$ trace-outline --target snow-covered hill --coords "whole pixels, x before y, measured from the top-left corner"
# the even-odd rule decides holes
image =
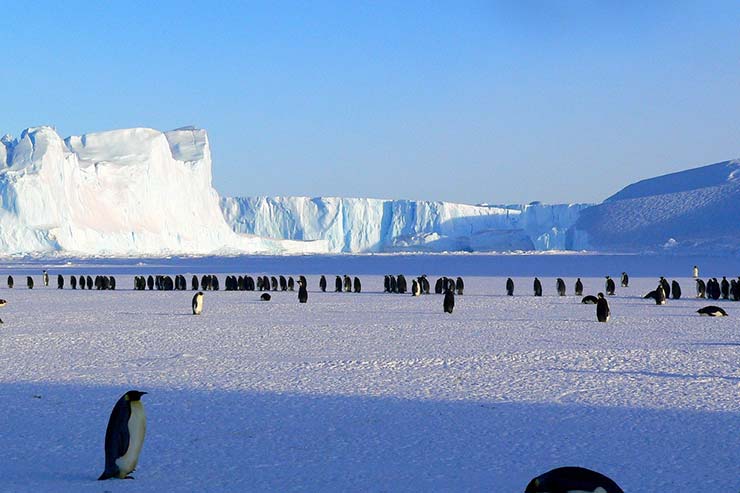
[[[461,251],[564,250],[578,247],[570,229],[577,219],[579,211],[588,206],[583,204],[561,205],[545,205],[537,203],[528,205],[480,206],[442,202],[324,197],[224,197],[220,203],[228,223],[238,232],[261,236],[298,240],[326,240],[332,252]]]
[[[600,204],[582,211],[576,224],[577,234],[585,245],[591,249],[605,251],[631,251],[640,252],[651,251],[698,252],[724,254],[737,254],[740,250],[740,220],[735,216],[734,205],[740,201],[740,161],[734,160],[705,166],[641,181],[626,187]]]
[[[279,252],[325,252],[325,242],[292,242],[258,238],[234,233],[226,223],[219,207],[219,197],[211,183],[211,159],[207,135],[204,130],[184,128],[168,132],[140,128],[94,133],[62,139],[51,126],[25,129],[18,140],[5,136],[0,147],[0,254],[48,254],[56,252],[84,255],[142,255]]]

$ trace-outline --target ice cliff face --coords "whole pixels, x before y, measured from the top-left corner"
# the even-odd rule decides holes
[[[225,221],[219,206],[219,197],[211,183],[211,161],[207,133],[203,130],[185,128],[167,132],[141,128],[94,133],[62,139],[51,126],[26,129],[18,139],[3,137],[0,147],[0,254],[50,253],[62,251],[72,254],[135,255],[326,251],[326,245],[321,242],[299,244],[235,234]]]
[[[734,215],[734,204],[740,202],[740,161],[734,160],[701,167],[644,180],[628,186],[602,203],[583,211],[574,229],[590,248],[603,251],[656,252],[735,254],[740,253],[740,223]]]
[[[547,205],[537,204],[509,206],[479,206],[442,202],[348,198],[270,197],[226,197],[221,199],[221,206],[227,221],[235,231],[254,235],[295,240],[326,240],[331,252],[469,251],[495,251],[573,249],[579,247],[569,230],[577,219],[579,211],[588,205]]]

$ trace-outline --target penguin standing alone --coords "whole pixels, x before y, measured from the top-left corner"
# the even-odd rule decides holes
[[[43,277],[43,283],[45,287],[48,287],[49,283],[49,276],[47,270],[43,270],[42,279]]]
[[[324,275],[322,275],[319,282],[319,286],[321,291],[324,292],[326,291],[327,283],[326,279]]]
[[[34,285],[34,282],[32,277],[31,276],[27,276],[27,288],[29,289],[33,289]]]
[[[447,289],[444,298],[443,303],[444,313],[453,313],[455,302],[454,291],[451,289]]]
[[[577,280],[575,284],[575,293],[578,297],[583,295],[583,284],[579,277]]]
[[[542,286],[540,281],[536,276],[533,283],[534,295],[534,296],[538,296],[541,297],[542,295]]]
[[[58,275],[57,278],[58,289],[63,289],[64,287],[64,278],[62,275]]]
[[[513,296],[514,292],[514,284],[513,279],[509,277],[506,282],[506,288],[507,296]]]
[[[110,416],[105,437],[105,470],[98,479],[103,480],[115,477],[123,479],[128,478],[128,474],[135,470],[144,440],[146,429],[146,417],[141,397],[147,393],[134,390],[129,390],[116,403]]]
[[[608,322],[610,318],[610,311],[609,306],[607,301],[604,297],[603,293],[598,293],[596,308],[597,320],[600,322]]]
[[[299,281],[299,285],[298,296],[299,303],[306,303],[308,298],[308,294],[306,286],[304,282]]]
[[[8,288],[12,289],[14,285],[14,280],[12,276],[13,275],[9,275],[7,279],[7,282]]]
[[[621,277],[621,287],[628,287],[629,281],[629,277],[627,273],[626,272],[622,272]]]
[[[559,296],[565,296],[566,294],[566,288],[564,280],[562,278],[558,278],[556,282],[556,289],[558,293]]]
[[[615,284],[614,280],[609,277],[611,276],[606,276],[606,281],[605,285],[606,289],[606,294],[609,295],[614,295],[615,293]]]
[[[199,291],[192,297],[192,310],[194,315],[201,315],[203,308],[203,300],[204,296],[203,292]]]

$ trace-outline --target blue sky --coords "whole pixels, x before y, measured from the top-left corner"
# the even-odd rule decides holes
[[[451,2],[91,2],[16,2],[4,5],[0,33],[4,53],[2,131],[16,135],[27,126],[53,124],[63,136],[142,125],[165,130],[191,124],[208,129],[214,158],[214,184],[221,193],[231,195],[339,195],[502,203],[538,201],[599,201],[635,180],[740,156],[740,7],[732,2]]]

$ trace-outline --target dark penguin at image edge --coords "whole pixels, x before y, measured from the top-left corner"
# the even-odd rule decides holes
[[[98,479],[103,480],[111,478],[130,478],[129,474],[135,470],[145,437],[146,429],[146,417],[141,397],[147,393],[131,389],[123,395],[116,403],[111,413],[105,435],[105,470]]]
[[[613,480],[602,474],[582,467],[560,467],[552,470],[534,478],[530,481],[525,490],[526,493],[625,493]]]

